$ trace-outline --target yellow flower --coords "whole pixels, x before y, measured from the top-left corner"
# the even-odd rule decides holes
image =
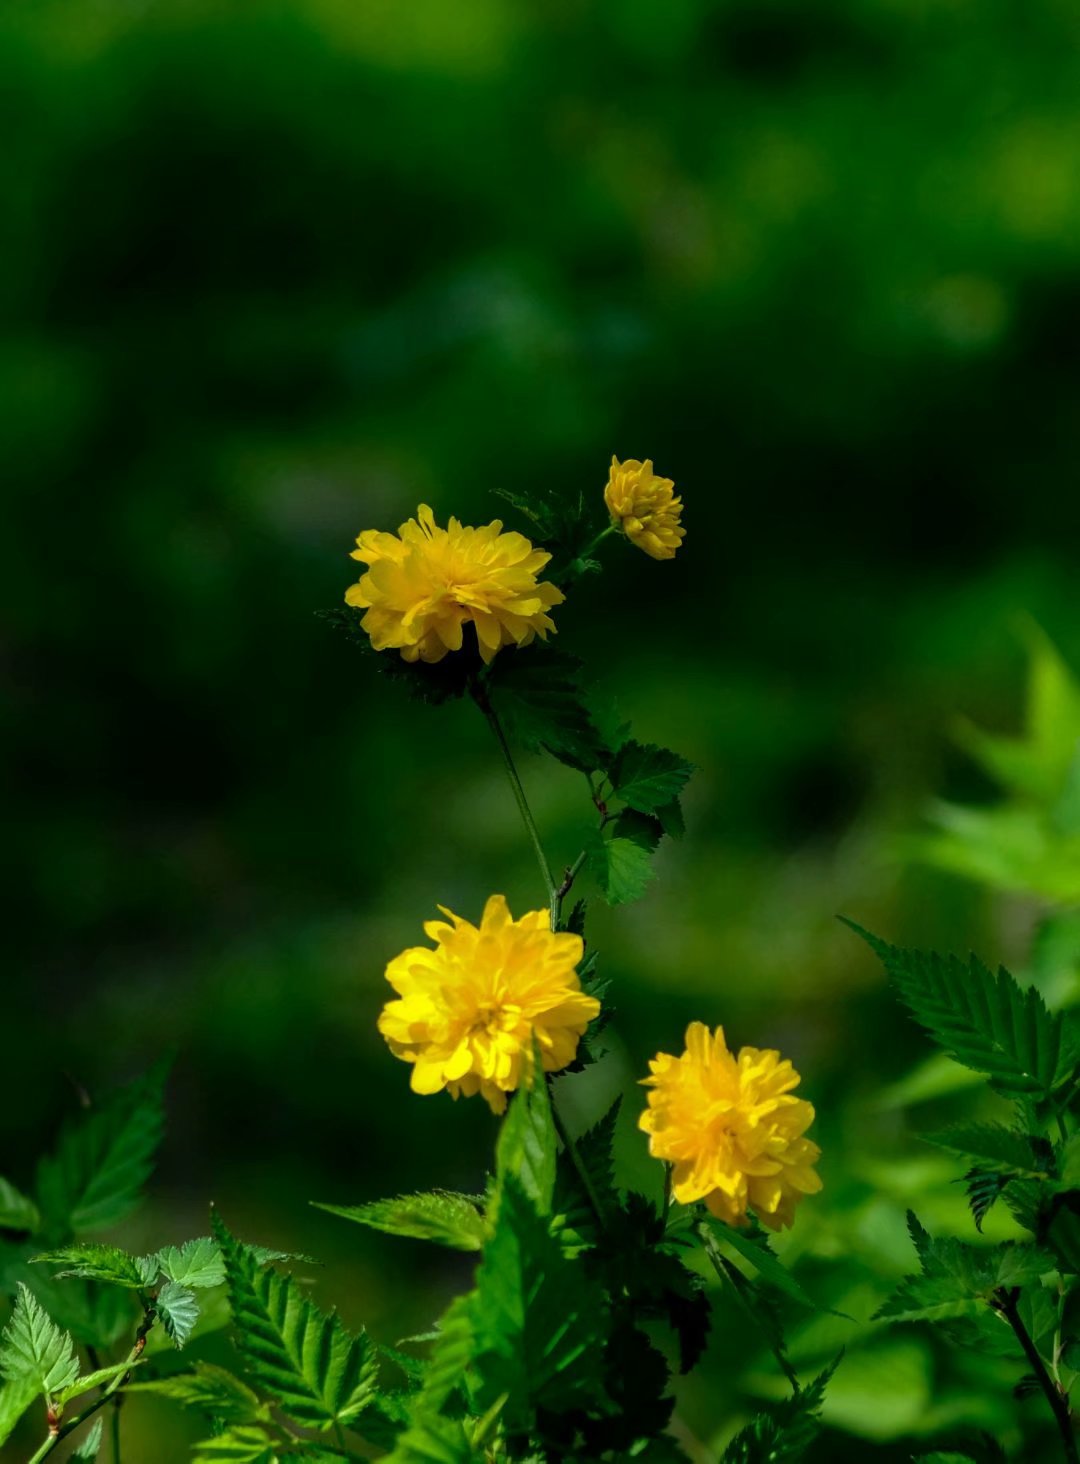
[[[474,623],[480,654],[487,664],[504,644],[524,645],[557,629],[546,612],[565,598],[555,585],[537,581],[537,575],[552,557],[517,532],[503,533],[500,520],[478,528],[463,526],[452,517],[446,530],[439,527],[429,506],[420,504],[417,517],[400,526],[397,536],[372,529],[359,534],[352,557],[370,566],[356,585],[348,587],[346,603],[368,610],[361,622],[377,651],[397,649],[405,661],[439,662],[448,652],[462,649],[464,624]]]
[[[627,460],[623,463],[613,456],[604,497],[613,521],[636,545],[652,557],[661,560],[673,558],[685,534],[681,525],[682,499],[673,495],[674,481],[654,475],[652,461]]]
[[[792,1224],[795,1208],[804,1195],[818,1192],[823,1185],[813,1169],[821,1150],[803,1135],[815,1119],[812,1105],[791,1095],[801,1078],[776,1051],[743,1047],[735,1057],[727,1048],[722,1026],[713,1035],[703,1023],[691,1023],[686,1032],[686,1051],[678,1058],[661,1052],[650,1064],[648,1108],[640,1117],[640,1127],[650,1135],[650,1154],[674,1164],[673,1197],[683,1205],[703,1200],[711,1213],[734,1227],[745,1224],[748,1209],[753,1209],[764,1225],[775,1231]]]
[[[580,936],[550,931],[548,911],[534,911],[513,921],[503,895],[490,896],[478,928],[439,906],[452,924],[434,920],[423,927],[436,948],[410,947],[389,963],[385,975],[400,998],[386,1003],[377,1025],[395,1055],[412,1064],[411,1088],[424,1095],[447,1088],[453,1097],[481,1093],[496,1114],[505,1111],[507,1095],[532,1073],[534,1039],[538,1043],[544,1072],[556,1072],[573,1062],[581,1035],[600,1009],[600,1001],[582,992],[576,968],[584,952]]]

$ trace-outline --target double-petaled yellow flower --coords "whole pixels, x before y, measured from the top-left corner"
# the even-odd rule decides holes
[[[639,1120],[653,1156],[674,1164],[672,1196],[683,1205],[703,1200],[712,1214],[734,1226],[745,1224],[749,1209],[772,1231],[792,1224],[796,1206],[805,1195],[818,1192],[823,1186],[813,1167],[821,1154],[818,1146],[803,1136],[815,1118],[813,1106],[791,1094],[801,1078],[777,1051],[743,1047],[735,1057],[727,1048],[722,1026],[713,1035],[703,1023],[692,1023],[686,1031],[686,1050],[679,1058],[662,1052],[650,1063],[648,1107]]]
[[[627,460],[622,463],[613,456],[604,498],[613,521],[631,541],[653,558],[660,560],[673,558],[685,534],[681,524],[682,500],[674,495],[674,481],[654,474],[652,461]]]
[[[546,612],[565,598],[557,586],[536,579],[551,557],[517,532],[504,533],[498,519],[482,527],[466,527],[453,517],[446,529],[439,527],[429,506],[420,504],[417,519],[410,519],[394,534],[373,530],[361,532],[351,556],[369,565],[366,573],[345,594],[346,603],[367,610],[361,622],[377,651],[396,649],[406,661],[437,662],[463,646],[465,624],[473,623],[481,657],[487,664],[504,645],[522,646],[557,629]]]
[[[395,1055],[412,1064],[411,1087],[423,1095],[446,1088],[454,1098],[481,1093],[495,1113],[504,1112],[508,1095],[531,1074],[535,1039],[544,1072],[557,1072],[573,1062],[581,1035],[600,1009],[599,1000],[582,992],[576,968],[583,955],[583,941],[575,934],[550,931],[548,911],[534,911],[513,921],[503,895],[493,895],[487,902],[479,928],[440,906],[450,923],[434,920],[423,927],[436,948],[410,947],[389,963],[385,976],[399,996],[385,1005],[377,1025]]]

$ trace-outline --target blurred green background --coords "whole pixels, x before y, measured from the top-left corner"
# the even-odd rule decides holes
[[[624,1182],[658,1186],[634,1127],[646,1059],[696,1017],[793,1056],[818,1111],[826,1193],[805,1207],[788,1253],[809,1286],[859,1320],[801,1323],[796,1355],[809,1366],[847,1340],[818,1458],[899,1460],[943,1429],[985,1426],[1015,1444],[1010,1363],[991,1392],[974,1387],[975,1366],[918,1333],[861,1325],[909,1261],[902,1210],[964,1229],[958,1169],[914,1137],[968,1101],[896,1089],[928,1051],[867,953],[833,918],[843,911],[896,940],[980,950],[1024,970],[1040,899],[923,867],[908,856],[932,796],[979,802],[992,790],[948,736],[958,714],[1007,731],[1021,721],[1026,616],[1080,659],[1076,466],[1080,437],[1080,30],[1069,0],[365,0],[10,0],[0,15],[3,534],[7,948],[0,1170],[21,1183],[79,1084],[99,1092],[176,1046],[169,1131],[152,1204],[128,1229],[146,1247],[205,1231],[211,1199],[246,1238],[322,1257],[317,1293],[388,1342],[424,1329],[468,1276],[468,1261],[355,1229],[306,1207],[309,1197],[348,1204],[418,1186],[480,1187],[494,1131],[483,1105],[415,1098],[374,1030],[385,966],[441,901],[474,919],[493,889],[524,910],[543,898],[489,734],[472,707],[417,708],[315,617],[357,576],[347,554],[360,528],[397,526],[422,501],[476,523],[507,514],[492,490],[560,484],[601,494],[610,455],[652,457],[683,493],[688,538],[676,561],[657,564],[618,541],[558,614],[559,644],[586,657],[643,736],[694,758],[686,840],[666,848],[648,898],[627,911],[595,910],[591,933],[616,984],[611,1056],[567,1087],[571,1124],[587,1124],[625,1087]],[[720,1446],[769,1384],[770,1370],[723,1311],[702,1376],[680,1391],[679,1418],[706,1446]],[[554,862],[573,858],[591,818],[579,777],[526,757],[522,769]],[[135,1460],[184,1460],[189,1426],[140,1402],[128,1414]]]

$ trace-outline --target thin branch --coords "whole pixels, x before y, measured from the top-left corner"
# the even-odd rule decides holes
[[[50,1434],[27,1464],[38,1464],[50,1454],[60,1442],[87,1422],[129,1379],[131,1371],[125,1371],[114,1378],[95,1400],[74,1417]],[[133,1367],[143,1352],[148,1334],[154,1324],[155,1313],[148,1311],[141,1322],[131,1351],[126,1361]]]
[[[531,842],[541,871],[550,904],[554,913],[558,896],[557,887],[541,842],[538,829],[529,807],[523,786],[498,715],[485,690],[475,679],[471,686],[471,692],[474,700],[484,715],[498,744],[517,805]]]
[[[1064,1447],[1064,1456],[1068,1464],[1080,1464],[1070,1410],[1068,1401],[1049,1375],[1043,1360],[1020,1316],[1017,1307],[1018,1289],[1001,1290],[996,1294],[994,1305],[1009,1323],[1020,1344],[1053,1413]]]

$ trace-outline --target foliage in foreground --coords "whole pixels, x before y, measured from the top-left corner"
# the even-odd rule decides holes
[[[483,981],[503,977],[488,934],[474,930],[464,979],[417,998],[391,1048],[428,1064],[419,1091],[483,1092],[502,1119],[491,1171],[472,1194],[422,1193],[357,1206],[323,1205],[350,1222],[476,1254],[474,1279],[423,1339],[383,1346],[315,1305],[296,1270],[302,1259],[246,1243],[214,1212],[207,1234],[140,1256],[98,1239],[138,1204],[161,1138],[163,1068],[81,1115],[66,1128],[29,1187],[0,1182],[0,1284],[14,1302],[0,1345],[0,1443],[28,1409],[37,1409],[43,1435],[32,1464],[74,1436],[82,1459],[95,1458],[122,1396],[154,1393],[204,1417],[207,1437],[193,1449],[196,1464],[367,1458],[376,1450],[395,1464],[636,1459],[663,1464],[686,1457],[671,1431],[674,1376],[695,1368],[707,1344],[715,1305],[701,1273],[711,1265],[735,1311],[761,1330],[785,1380],[787,1400],[742,1427],[724,1457],[737,1464],[799,1459],[817,1435],[830,1368],[804,1383],[787,1357],[778,1299],[813,1310],[815,1305],[779,1262],[748,1204],[773,1225],[789,1224],[797,1195],[754,1189],[720,1221],[710,1212],[708,1183],[682,1205],[678,1163],[668,1164],[662,1201],[619,1187],[613,1164],[618,1101],[583,1134],[571,1139],[558,1114],[559,1077],[596,1061],[610,1012],[595,950],[585,948],[586,900],[564,913],[567,896],[584,879],[613,907],[643,894],[660,840],[684,833],[680,797],[693,769],[679,754],[634,738],[612,709],[591,697],[577,659],[531,641],[515,608],[550,557],[552,581],[565,589],[598,567],[593,551],[616,531],[654,558],[671,558],[682,536],[670,483],[633,461],[614,465],[624,495],[605,529],[581,497],[523,505],[550,547],[520,559],[520,536],[437,526],[429,513],[409,528],[416,553],[406,578],[427,609],[422,630],[402,615],[392,576],[351,596],[354,606],[378,604],[368,628],[406,648],[379,657],[380,668],[428,703],[468,694],[491,726],[539,863],[549,906],[516,922],[513,952],[556,964],[547,984],[555,993],[579,990],[580,1032],[524,1020],[513,1000],[493,1014]],[[558,877],[550,870],[514,761],[511,743],[553,756],[585,775],[594,818],[577,859]],[[498,620],[481,621],[476,591],[446,611],[425,598],[447,559],[474,550],[499,558]],[[741,1159],[690,1116],[682,1123],[686,1142],[706,1146],[717,1182],[746,1182]],[[769,1134],[769,1093],[753,1082],[733,1100],[746,1136]],[[227,1368],[190,1353],[205,1335],[229,1326],[233,1351]],[[479,1003],[458,1047],[439,1048],[461,999]],[[398,562],[390,536],[367,534],[360,539],[366,561]],[[513,1043],[513,1063],[478,1077],[461,1058],[483,1067],[498,1041]],[[369,637],[351,611],[337,618],[366,651]],[[716,1059],[725,1084],[737,1062],[717,1036]],[[446,927],[451,975],[464,938]],[[505,930],[505,901],[488,902],[492,926]],[[815,1146],[798,1140],[804,1186]],[[476,613],[478,639],[461,640],[461,623]],[[411,966],[434,958],[421,950],[402,957]],[[549,608],[564,597],[547,589]]]
[[[314,1304],[302,1279],[307,1260],[243,1242],[213,1213],[206,1234],[140,1256],[101,1239],[139,1204],[162,1136],[164,1067],[74,1118],[24,1186],[0,1179],[0,1287],[12,1302],[0,1344],[0,1444],[29,1411],[41,1430],[33,1464],[70,1439],[81,1461],[107,1454],[122,1397],[155,1394],[204,1419],[205,1438],[193,1448],[194,1463],[386,1458],[399,1464],[687,1458],[672,1430],[676,1379],[701,1361],[721,1295],[723,1327],[754,1327],[773,1354],[785,1396],[740,1428],[733,1424],[724,1464],[800,1460],[815,1442],[838,1357],[815,1373],[797,1368],[782,1325],[782,1304],[818,1311],[742,1202],[712,1206],[672,1164],[659,1202],[620,1186],[614,1168],[617,1103],[574,1139],[559,1119],[559,1074],[596,1062],[611,1009],[595,950],[586,948],[575,975],[596,1007],[571,1063],[545,1073],[541,1023],[517,1064],[490,1171],[470,1195],[433,1191],[357,1205],[322,1205],[348,1222],[474,1254],[473,1282],[423,1338],[383,1345]],[[1050,1008],[1039,991],[977,961],[902,950],[855,926],[880,958],[904,1003],[952,1064],[981,1075],[999,1111],[947,1127],[929,1140],[961,1162],[976,1236],[932,1235],[913,1212],[908,1227],[917,1265],[878,1310],[878,1325],[928,1328],[950,1348],[966,1348],[1014,1366],[1020,1458],[1077,1457],[1070,1395],[1080,1368],[1080,1134],[1076,1133],[1080,1028],[1070,1012]],[[483,663],[473,647],[429,666],[382,655],[379,667],[426,702],[468,695],[491,724],[535,850],[548,894],[549,936],[585,940],[586,901],[563,908],[581,880],[614,906],[643,893],[660,839],[683,834],[680,795],[693,769],[681,756],[640,740],[588,691],[581,663],[546,646],[527,645]],[[1045,660],[1032,679],[1036,712],[1026,744],[986,743],[1027,823],[1046,833],[1038,869],[1067,870],[1051,841],[1069,841],[1075,759],[1061,730],[1080,704],[1058,662]],[[579,857],[558,877],[549,869],[512,756],[511,743],[546,752],[585,775],[596,818]],[[553,550],[553,578],[564,587],[597,568],[591,554],[604,537],[582,506],[531,506]],[[1006,1457],[991,1439],[947,1436],[923,1459],[989,1461]],[[975,857],[991,812],[954,824],[950,858]],[[1017,1234],[991,1245],[979,1234],[989,1214],[1009,1213]],[[199,1355],[202,1338],[230,1328],[227,1366]],[[1047,917],[1041,942],[1069,924],[1066,910]],[[999,877],[1036,886],[1021,861]],[[719,1040],[725,1059],[752,1067],[762,1055],[744,1048],[735,1060]],[[780,1206],[765,1187],[750,1190],[751,1204]],[[757,1088],[739,1120],[756,1123]],[[762,1217],[790,1224],[791,1212],[775,1207]],[[343,626],[369,651],[354,617]],[[708,1267],[722,1284],[716,1295],[705,1286]],[[718,1167],[725,1184],[748,1175]],[[1038,875],[1044,892],[1064,889]]]

